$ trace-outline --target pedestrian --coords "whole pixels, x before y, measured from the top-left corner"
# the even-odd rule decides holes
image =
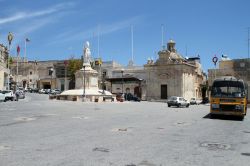
[[[18,101],[19,97],[19,92],[17,90],[15,94],[16,96],[16,101]]]

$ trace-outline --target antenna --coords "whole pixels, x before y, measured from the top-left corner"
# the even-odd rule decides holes
[[[100,58],[100,26],[98,24],[98,58]]]
[[[131,48],[132,58],[132,62],[134,62],[133,48],[133,25],[131,25]]]
[[[162,33],[161,36],[162,34],[161,43],[163,50],[164,48],[164,24],[161,24],[161,29]]]
[[[249,40],[250,42],[249,35],[249,30],[250,28],[248,26],[248,59],[249,57]]]

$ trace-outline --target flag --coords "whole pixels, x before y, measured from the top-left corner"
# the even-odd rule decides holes
[[[17,54],[19,57],[20,49],[19,44],[17,47]]]
[[[28,38],[26,38],[26,42],[30,42],[30,39]]]

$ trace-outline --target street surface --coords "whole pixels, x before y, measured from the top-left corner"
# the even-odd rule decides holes
[[[18,101],[0,102],[0,166],[218,166],[249,166],[250,160],[250,115],[248,114],[243,121],[231,118],[210,119],[208,115],[209,113],[209,106],[203,105],[192,105],[188,108],[168,108],[166,103],[154,102],[90,103],[67,101],[48,100],[48,95],[26,93],[26,98]]]

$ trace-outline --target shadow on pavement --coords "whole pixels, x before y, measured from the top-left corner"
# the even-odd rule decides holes
[[[242,121],[243,119],[241,117],[228,115],[211,115],[210,113],[206,115],[202,118],[208,119],[212,119],[223,120],[229,120],[238,121]]]

